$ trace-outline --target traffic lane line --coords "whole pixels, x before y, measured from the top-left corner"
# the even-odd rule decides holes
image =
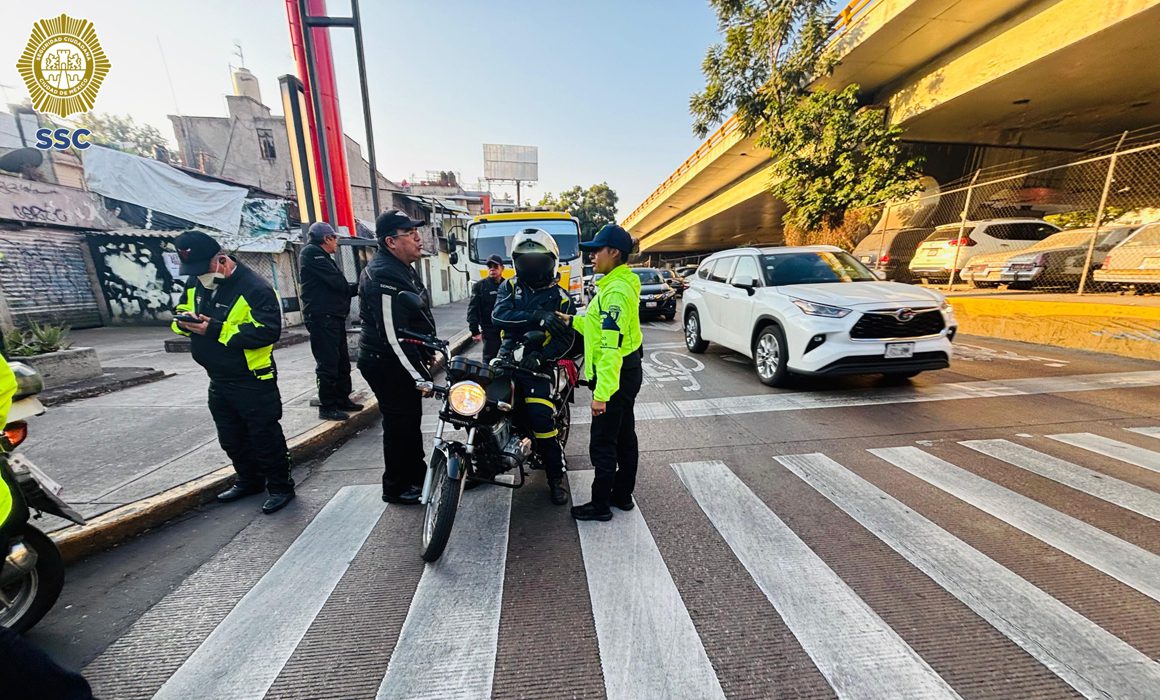
[[[697,698],[725,698],[720,682],[639,507],[629,512],[617,510],[610,522],[577,522],[599,646],[607,697],[611,700],[662,697]],[[591,499],[592,471],[569,471],[573,505],[586,503]]]
[[[676,463],[671,466],[791,630],[840,697],[885,698],[959,698],[958,694],[780,519],[721,461]]]
[[[776,459],[947,590],[1086,697],[1149,697],[1160,684],[1160,664],[932,522],[823,454],[780,456]]]
[[[1105,532],[1089,524],[1046,506],[1033,499],[996,484],[915,447],[871,449],[870,453],[957,498],[1048,544],[1160,602],[1160,557]]]

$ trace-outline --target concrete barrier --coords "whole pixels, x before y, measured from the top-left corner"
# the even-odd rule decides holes
[[[1160,361],[1160,306],[1120,304],[1092,301],[1067,301],[959,296],[952,296],[947,299],[952,304],[959,322],[961,333],[1077,349],[1135,358]]]

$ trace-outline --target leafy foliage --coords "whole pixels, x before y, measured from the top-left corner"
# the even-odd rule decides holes
[[[591,186],[586,190],[578,185],[562,192],[557,198],[547,192],[538,204],[569,213],[580,221],[581,240],[586,241],[592,239],[597,231],[606,224],[616,222],[618,196],[605,181]]]
[[[1089,228],[1096,225],[1097,211],[1089,209],[1044,216],[1045,220],[1058,226],[1063,229]],[[1127,207],[1111,205],[1106,205],[1102,219],[1101,225],[1105,225],[1113,222],[1129,211]]]
[[[10,357],[25,357],[49,353],[67,349],[73,345],[67,338],[69,326],[41,325],[33,321],[27,329],[14,328],[4,335],[4,345]]]
[[[829,0],[709,0],[717,15],[724,42],[710,48],[703,63],[706,87],[689,99],[694,132],[703,138],[733,110],[744,135],[758,134],[758,144],[772,151],[775,162],[770,190],[787,204],[786,222],[803,230],[840,227],[847,210],[913,194],[918,190],[919,162],[908,155],[901,142],[902,129],[890,126],[881,111],[861,104],[857,84],[838,90],[810,87],[818,79],[831,73],[836,57],[826,47],[830,34]]]
[[[75,120],[78,126],[89,129],[92,133],[94,143],[144,157],[154,157],[153,147],[158,144],[168,148],[166,138],[154,127],[147,124],[138,125],[131,116],[121,116],[114,114],[104,114],[90,112],[79,115]]]

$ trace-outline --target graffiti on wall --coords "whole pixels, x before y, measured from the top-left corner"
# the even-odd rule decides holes
[[[45,224],[78,228],[109,229],[111,218],[104,208],[100,198],[84,191],[62,186],[0,175],[0,218],[30,224]]]
[[[102,236],[98,234],[89,236],[99,283],[107,303],[112,323],[124,324],[145,323],[167,323],[172,320],[173,310],[179,300],[184,285],[183,280],[170,269],[167,258],[175,257],[176,251],[171,240],[167,238]]]
[[[63,323],[77,328],[101,324],[95,295],[85,266],[81,240],[75,233],[37,231],[33,232],[6,232],[0,236],[0,287],[18,325],[29,321]]]

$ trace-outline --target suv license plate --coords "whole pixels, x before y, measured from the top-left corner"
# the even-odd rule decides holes
[[[914,342],[908,342],[906,343],[886,343],[885,356],[887,359],[912,358],[914,353]]]
[[[656,308],[657,306],[657,302],[646,302],[646,308]]]

